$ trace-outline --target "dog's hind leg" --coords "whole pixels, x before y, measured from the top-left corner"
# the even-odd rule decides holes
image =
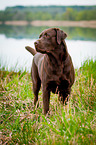
[[[33,60],[32,67],[31,74],[33,85],[34,101],[34,105],[36,105],[36,103],[38,100],[38,95],[41,85],[41,81],[38,74],[38,70]]]

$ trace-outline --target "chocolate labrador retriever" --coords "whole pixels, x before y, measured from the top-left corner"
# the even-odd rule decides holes
[[[50,96],[50,92],[57,93],[59,94],[59,100],[63,102],[64,103],[68,95],[70,94],[71,90],[71,86],[73,85],[75,77],[75,73],[72,61],[67,49],[65,41],[65,39],[67,36],[67,34],[58,28],[51,28],[44,30],[40,35],[38,40],[34,43],[35,45],[36,50],[28,46],[26,46],[26,49],[35,56],[34,56],[33,60],[31,73],[33,85],[34,99],[34,103],[35,105],[38,99],[38,93],[40,89],[42,82],[43,101],[44,110],[44,114],[46,114],[48,112],[49,108]]]

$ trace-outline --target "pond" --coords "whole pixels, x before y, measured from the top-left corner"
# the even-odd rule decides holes
[[[11,26],[1,25],[0,28],[0,66],[3,67],[3,66],[7,69],[12,70],[12,69],[16,71],[20,70],[24,70],[26,68],[29,72],[30,70],[33,56],[27,51],[25,50],[25,46],[29,46],[28,45],[34,48],[34,43],[39,36],[39,34],[45,29],[49,27],[42,27],[24,26]],[[68,27],[61,27],[61,29],[65,31],[68,35],[66,42],[68,49],[70,55],[71,55],[75,68],[79,68],[86,59],[96,59],[96,29],[88,28],[80,28],[76,27],[72,28]]]

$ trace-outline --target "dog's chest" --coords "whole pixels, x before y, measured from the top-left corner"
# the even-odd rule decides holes
[[[70,71],[71,71],[68,69],[68,67],[64,66],[65,65],[58,66],[52,70],[51,70],[51,73],[52,75],[50,75],[50,77],[54,78],[54,79],[56,79],[57,82],[58,80],[65,80],[66,79],[66,77]],[[70,67],[69,68],[70,68]]]
[[[70,83],[70,80],[67,78],[71,78],[69,77],[70,75],[70,67],[71,69],[70,65],[71,64],[67,65],[63,62],[64,63],[60,63],[58,66],[57,64],[53,65],[52,66],[47,64],[46,67],[47,65],[46,69],[44,66],[44,68],[47,78],[47,83],[49,90],[50,90],[55,93],[57,87],[61,90],[63,90],[69,87]]]
[[[48,90],[53,91],[51,92],[56,93],[56,89],[58,88],[58,91],[63,91],[67,89],[70,85],[70,81],[66,78],[67,77],[63,75],[61,76],[56,76],[58,75],[54,76],[53,78],[50,78],[47,85],[48,85]]]
[[[52,75],[54,76],[49,79],[52,80],[55,82],[56,82],[57,85],[63,84],[61,83],[64,82],[66,79],[67,81],[67,78],[65,74],[61,73],[57,75]]]

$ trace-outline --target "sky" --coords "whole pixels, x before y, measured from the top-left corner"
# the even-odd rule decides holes
[[[96,0],[0,0],[0,10],[3,10],[7,7],[19,5],[27,6],[31,6],[44,5],[96,5]]]

